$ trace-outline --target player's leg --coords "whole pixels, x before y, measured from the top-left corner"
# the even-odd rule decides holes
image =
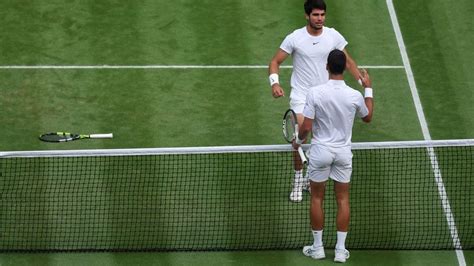
[[[323,204],[326,185],[326,181],[322,182],[316,182],[310,181],[310,185],[313,192],[311,195],[310,212],[310,219],[312,230],[322,231],[324,226],[324,215]],[[320,244],[322,247],[322,242],[317,241],[319,242],[315,244]]]
[[[294,174],[292,190],[290,194],[290,200],[293,202],[301,202],[303,197],[303,189],[305,185],[304,173],[303,164],[300,157],[298,152],[294,150],[293,155],[294,168],[295,174]],[[299,129],[303,123],[304,117],[302,114],[304,107],[304,102],[292,100],[290,103],[290,108],[294,110],[296,114],[297,118],[298,125]]]
[[[349,191],[349,183],[342,183],[335,181],[335,186],[334,186],[337,204],[337,208],[336,227],[338,232],[346,232],[347,234],[349,228],[350,214]],[[343,241],[340,247],[345,248]]]
[[[294,175],[292,185],[292,189],[290,195],[290,200],[293,202],[301,202],[303,197],[303,194],[302,194],[305,183],[303,169],[303,165],[300,158],[299,154],[297,151],[293,151],[294,169]]]
[[[303,174],[302,187],[303,190],[310,191],[309,174],[309,172],[303,173],[304,171],[304,166],[301,161],[299,154],[297,152],[297,161],[295,161],[295,165],[295,169],[297,169],[296,167],[299,167],[298,169],[301,169],[301,173]],[[302,113],[298,113],[297,116],[297,120],[299,128],[301,128],[304,120],[304,117]],[[310,150],[307,150],[306,155],[308,159],[310,156]],[[307,143],[310,138],[309,135],[308,136],[304,142]],[[298,166],[296,164],[300,164]]]
[[[345,247],[345,242],[349,228],[350,214],[349,189],[350,186],[349,183],[342,183],[335,181],[334,188],[336,197],[337,205],[337,215],[336,219],[337,237],[337,241],[335,251],[335,262],[345,262],[349,257],[349,253]]]
[[[311,257],[314,259],[321,259],[325,258],[324,245],[323,247],[322,237],[324,225],[324,211],[323,206],[325,190],[327,181],[320,182],[316,182],[310,181],[311,191],[310,217],[311,226],[313,237],[313,244],[309,246],[304,246],[303,251],[304,255]]]
[[[334,261],[339,262],[345,262],[349,257],[349,252],[345,247],[345,242],[349,228],[350,216],[350,203],[349,199],[350,181],[352,170],[352,154],[350,150],[345,150],[347,151],[338,152],[333,166],[331,169],[331,178],[335,181],[334,185],[335,197],[336,195],[337,209],[336,225],[337,231],[337,241],[335,251],[335,257]]]
[[[324,224],[324,211],[323,206],[325,190],[333,157],[324,147],[313,146],[311,149],[311,153],[310,164],[308,168],[311,188],[312,193],[311,194],[310,215],[311,227],[314,240],[312,245],[303,247],[303,251],[304,255],[309,256],[315,259],[321,259],[325,257],[322,239]]]

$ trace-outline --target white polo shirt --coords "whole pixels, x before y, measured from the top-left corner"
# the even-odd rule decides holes
[[[322,85],[310,88],[307,96],[305,107],[303,113],[305,117],[313,119],[313,126],[312,131],[313,135],[311,143],[316,145],[320,144],[332,148],[350,148],[351,144],[352,130],[354,119],[356,115],[361,118],[367,116],[369,112],[365,104],[364,98],[360,92],[346,85],[344,81],[340,80],[330,80]]]
[[[281,49],[292,56],[293,62],[293,69],[291,77],[291,93],[290,98],[296,100],[304,102],[309,88],[315,86],[320,85],[328,81],[329,76],[326,69],[327,59],[330,52],[335,49],[343,50],[348,43],[341,34],[333,28],[323,27],[322,33],[318,36],[313,36],[309,34],[305,27],[296,30],[287,36],[279,47]]]

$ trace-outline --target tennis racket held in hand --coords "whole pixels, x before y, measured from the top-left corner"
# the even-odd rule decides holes
[[[298,131],[298,126],[296,114],[292,109],[288,109],[285,113],[282,123],[283,135],[285,139],[288,143],[292,143],[295,138],[297,137]],[[307,164],[307,160],[305,155],[301,146],[297,150],[303,164]]]
[[[39,139],[42,141],[49,142],[66,142],[83,139],[96,139],[113,138],[113,134],[112,133],[102,134],[79,134],[64,132],[50,132],[52,133],[48,133],[40,135]]]

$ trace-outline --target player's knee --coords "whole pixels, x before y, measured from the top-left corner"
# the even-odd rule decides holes
[[[338,208],[342,208],[346,209],[350,207],[350,205],[349,198],[341,197],[343,198],[337,198],[336,200]]]

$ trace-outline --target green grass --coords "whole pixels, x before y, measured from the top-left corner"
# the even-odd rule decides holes
[[[1,70],[0,80],[5,86],[5,95],[0,101],[7,111],[1,122],[11,130],[0,132],[0,137],[6,139],[17,138],[15,142],[8,141],[2,146],[4,150],[114,148],[275,144],[283,143],[280,133],[280,119],[287,106],[288,98],[272,100],[265,69],[235,70],[160,70]],[[71,3],[59,6],[54,1],[46,5],[18,6],[14,3],[4,4],[9,13],[2,18],[7,26],[6,41],[0,44],[6,52],[1,57],[3,65],[42,64],[60,65],[147,64],[215,64],[222,65],[235,64],[266,65],[286,34],[304,23],[303,14],[295,16],[293,11],[301,6],[281,1],[277,18],[272,12],[261,12],[265,5],[247,1],[217,3],[209,1],[181,9],[179,4],[158,4],[144,0],[139,5],[114,5],[110,8],[111,3]],[[381,141],[422,139],[407,85],[399,87],[407,81],[403,70],[372,70],[377,98],[374,123],[369,126],[356,123],[353,141]],[[401,65],[394,36],[389,30],[390,20],[376,13],[387,14],[386,7],[373,0],[373,9],[364,10],[362,15],[372,17],[378,23],[368,23],[364,19],[345,24],[346,14],[356,5],[335,1],[334,15],[328,17],[328,23],[340,29],[350,43],[348,48],[360,65]],[[68,131],[84,133],[114,132],[115,140],[91,141],[61,145],[38,143],[36,136],[47,131]],[[290,70],[282,70],[282,81],[288,95]],[[378,41],[366,46],[366,39]],[[399,124],[401,113],[406,122]],[[25,40],[35,45],[25,47]],[[363,27],[365,34],[356,34]],[[357,86],[352,80],[348,79],[349,84]],[[209,21],[202,17],[213,17]]]
[[[474,111],[473,104],[474,77],[470,73],[472,72],[471,63],[474,58],[474,54],[470,52],[474,38],[471,30],[474,26],[471,15],[474,11],[474,3],[468,0],[454,1],[444,1],[437,3],[430,1],[394,1],[399,15],[399,19],[416,81],[427,120],[433,139],[473,138],[474,126]]]
[[[28,265],[44,266],[67,265],[88,265],[92,266],[125,265],[203,265],[216,266],[227,265],[232,266],[247,265],[252,266],[269,265],[292,265],[309,266],[317,264],[320,265],[336,265],[332,260],[334,255],[333,250],[326,250],[326,259],[318,261],[308,258],[302,255],[300,250],[276,251],[219,252],[153,253],[63,253],[41,254],[23,254],[19,256],[16,254],[4,254],[0,256],[0,263],[5,266]],[[457,265],[456,257],[452,255],[452,251],[434,251],[430,252],[422,251],[385,251],[351,250],[351,257],[344,265],[385,265],[389,266],[408,265],[431,265],[436,266]],[[466,251],[467,256],[474,253]]]
[[[1,103],[2,109],[0,139],[1,150],[38,150],[194,146],[282,144],[280,120],[288,105],[288,98],[272,100],[265,69],[231,70],[195,69],[189,70],[2,70],[0,74]],[[119,1],[86,1],[78,2],[21,0],[0,3],[0,22],[3,28],[0,57],[1,65],[145,65],[149,64],[192,65],[266,65],[287,33],[305,24],[302,3],[298,1],[229,1],[159,1],[143,0],[127,3]],[[469,67],[474,58],[471,51],[474,4],[468,0],[438,2],[394,0],[395,6],[431,135],[435,139],[473,138],[474,127],[472,101],[473,81]],[[348,49],[359,65],[401,65],[401,59],[384,0],[364,0],[362,4],[356,1],[328,0],[328,25],[339,30],[349,42]],[[369,125],[355,122],[353,141],[419,140],[423,138],[404,70],[400,69],[369,70],[373,78],[376,110],[373,123]],[[305,264],[313,263],[300,255],[299,251],[225,253],[202,253],[114,254],[68,254],[13,256],[0,256],[1,265],[29,264],[30,260],[43,265],[68,264],[79,257],[86,261],[105,260],[96,264],[137,264],[149,258],[176,265],[194,262],[193,258],[206,264]],[[355,264],[403,264],[420,262],[432,265],[447,265],[456,263],[454,253],[436,253],[355,251],[350,261]],[[465,176],[442,169],[446,187],[458,225],[462,242],[473,238],[463,224],[472,224],[472,207],[464,210],[462,203],[473,205],[469,183],[452,183],[453,176]],[[61,144],[40,143],[36,138],[43,132],[63,130],[84,133],[115,133],[114,140],[95,140]],[[413,175],[388,201],[411,196],[410,181],[419,181]],[[353,207],[372,206],[373,201],[383,204],[383,195],[375,192],[366,202]],[[436,190],[433,183],[426,183],[428,197],[437,205]],[[282,70],[281,79],[288,95],[290,70]],[[474,262],[473,252],[465,252],[468,266]],[[424,213],[431,211],[418,208],[415,200],[412,208]],[[348,78],[348,84],[357,87],[354,82]],[[392,226],[404,222],[394,220]],[[451,164],[463,165],[460,160]],[[355,230],[358,217],[355,212]],[[376,190],[383,190],[383,183]],[[446,160],[441,154],[440,162]]]
[[[284,12],[276,16],[268,10],[268,2],[260,2],[251,0],[235,1],[202,1],[194,3],[187,1],[159,1],[143,0],[125,4],[114,1],[90,1],[65,3],[57,0],[45,3],[34,1],[10,2],[2,3],[2,15],[0,20],[5,27],[5,40],[1,45],[5,52],[1,54],[2,64],[77,64],[140,64],[260,64],[269,60],[283,38],[282,32],[287,32],[302,22],[303,12],[298,16],[294,16],[294,10],[301,5],[281,0],[272,2],[272,6],[276,6]]]
[[[208,69],[198,70],[179,70],[14,70],[0,71],[5,74],[0,77],[6,88],[0,101],[4,107],[3,125],[10,130],[0,132],[1,139],[16,139],[1,146],[6,150],[113,148],[244,145],[284,144],[281,134],[281,118],[288,105],[288,98],[273,99],[267,85],[266,70],[237,70],[233,71]],[[372,70],[373,76],[379,76],[375,84],[384,89],[376,90],[378,97],[373,123],[368,126],[356,120],[353,141],[380,141],[422,139],[414,108],[410,101],[392,101],[410,94],[407,88],[399,89],[393,80],[400,79],[405,80],[403,70]],[[92,140],[63,144],[40,143],[37,138],[41,133],[63,131],[82,133],[112,133],[116,134],[114,140]],[[411,113],[405,117],[405,123],[398,125],[401,111]],[[290,70],[283,70],[282,77],[289,77]]]

